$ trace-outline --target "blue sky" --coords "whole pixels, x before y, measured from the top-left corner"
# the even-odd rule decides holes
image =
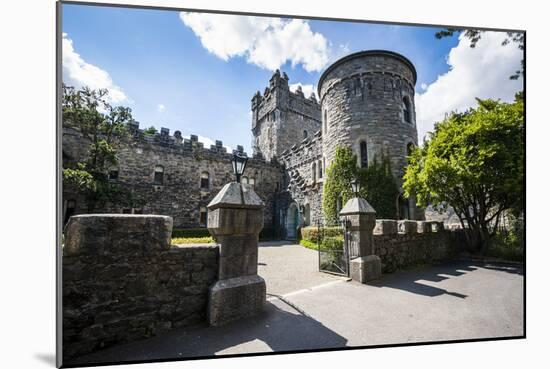
[[[512,46],[502,47],[499,40],[504,36],[498,33],[485,37],[486,41],[473,51],[458,35],[438,41],[434,36],[437,28],[310,20],[289,24],[290,20],[260,19],[251,23],[250,17],[230,16],[193,15],[187,18],[181,17],[180,12],[64,4],[63,9],[63,78],[65,83],[80,86],[102,87],[111,89],[114,103],[130,106],[141,127],[168,127],[172,132],[180,130],[184,136],[195,134],[202,136],[204,141],[220,139],[228,146],[242,145],[250,153],[250,100],[256,90],[263,91],[275,67],[279,67],[289,75],[289,84],[302,83],[306,92],[314,88],[322,71],[335,60],[351,52],[369,49],[386,49],[402,53],[416,65],[418,77],[416,89],[417,118],[420,140],[444,111],[460,110],[473,105],[476,97],[490,97],[511,100],[514,92],[520,89],[521,81],[512,82],[506,79],[517,67],[522,55]],[[481,66],[477,62],[480,58],[488,61]],[[487,80],[480,83],[481,76]]]

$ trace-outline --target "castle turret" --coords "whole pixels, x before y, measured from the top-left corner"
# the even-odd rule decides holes
[[[324,160],[328,168],[337,146],[350,146],[357,156],[359,167],[368,167],[375,159],[379,161],[384,158],[390,161],[392,173],[401,188],[404,168],[407,164],[408,151],[417,144],[417,133],[414,98],[416,78],[416,71],[412,63],[402,55],[393,52],[381,50],[369,50],[348,55],[329,66],[319,79],[318,92],[321,102],[323,121],[322,127]],[[407,218],[421,217],[418,211],[416,216],[412,214],[417,207],[406,205],[407,209],[400,205],[400,211]]]
[[[321,128],[321,113],[320,106],[316,99],[306,98],[300,88],[295,92],[291,91],[288,83],[289,79],[286,73],[276,70],[269,81],[269,85],[265,90],[263,96],[258,92],[253,96],[251,105],[252,113],[252,126],[253,140],[252,144],[254,155],[261,155],[268,160],[279,157],[283,151],[299,143],[306,137],[312,135]]]

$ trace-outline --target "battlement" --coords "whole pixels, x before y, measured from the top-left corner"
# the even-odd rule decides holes
[[[227,156],[228,161],[230,156],[235,151],[248,156],[242,145],[238,145],[233,151],[224,146],[222,140],[215,140],[215,144],[208,147],[202,142],[199,141],[198,135],[192,134],[188,137],[183,137],[181,131],[177,130],[171,136],[168,128],[161,128],[159,132],[152,134],[145,133],[145,130],[139,128],[139,122],[133,121],[127,124],[130,135],[124,139],[128,144],[137,146],[148,145],[160,149],[175,151],[179,151],[183,154],[188,153],[196,153],[200,152],[206,155],[223,156]],[[80,132],[77,128],[71,127],[63,127],[63,134],[66,140],[70,136],[81,136]],[[252,158],[256,161],[266,161],[261,157],[256,156]]]
[[[313,119],[320,120],[320,105],[315,94],[312,92],[310,96],[306,97],[299,85],[295,91],[291,91],[288,83],[289,79],[285,72],[281,73],[277,68],[269,82],[269,86],[265,88],[262,95],[258,90],[251,99],[251,108],[253,112],[257,112],[253,121],[253,129],[256,123],[261,121],[265,118],[267,114],[272,113],[274,109],[278,109],[282,111],[292,110],[305,115]],[[319,114],[315,114],[318,109]]]
[[[170,135],[170,129],[162,127],[159,132],[155,132],[154,134],[148,134],[139,128],[139,122],[134,121],[134,122],[128,124],[127,126],[131,134],[132,139],[138,143],[144,140],[145,142],[161,146],[181,148],[184,150],[209,150],[216,153],[227,153],[228,151],[221,140],[216,140],[214,145],[210,145],[210,147],[205,147],[203,142],[199,142],[198,135],[191,134],[188,139],[183,137],[181,131],[176,130],[173,135]],[[238,149],[240,147],[242,153],[242,146],[238,145]]]

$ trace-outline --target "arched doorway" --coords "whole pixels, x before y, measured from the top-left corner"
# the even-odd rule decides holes
[[[299,226],[300,222],[300,215],[296,203],[292,203],[289,207],[287,211],[285,229],[286,227],[286,239],[297,239],[297,230]]]

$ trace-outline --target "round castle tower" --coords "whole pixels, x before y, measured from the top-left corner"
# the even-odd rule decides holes
[[[408,152],[418,144],[415,112],[414,91],[416,80],[416,71],[412,63],[405,57],[394,52],[381,50],[369,50],[348,55],[329,66],[321,76],[318,85],[318,93],[321,103],[323,147],[323,160],[327,169],[338,146],[350,146],[357,156],[359,167],[366,167],[376,159],[379,163],[384,158],[390,161],[392,172],[400,188],[402,184],[403,170],[407,163]],[[412,200],[401,199],[399,205],[401,216],[408,218],[417,219],[422,217]]]

